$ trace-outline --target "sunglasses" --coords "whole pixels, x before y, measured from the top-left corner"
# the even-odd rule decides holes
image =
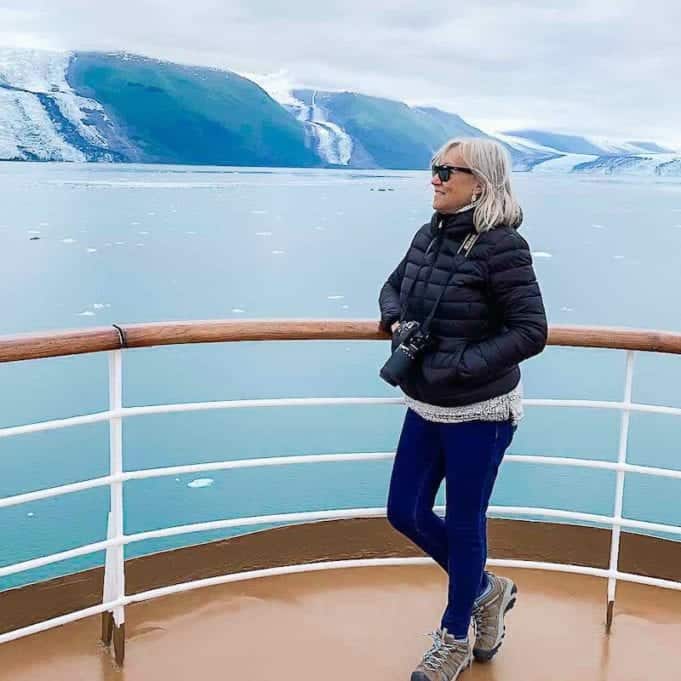
[[[431,166],[432,177],[433,176],[437,175],[441,182],[447,182],[453,173],[458,172],[469,174],[473,174],[472,168],[446,165],[434,165]]]

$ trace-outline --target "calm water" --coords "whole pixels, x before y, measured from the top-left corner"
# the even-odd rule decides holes
[[[430,215],[428,175],[412,172],[290,171],[171,167],[0,164],[0,240],[4,276],[0,334],[152,321],[227,318],[378,318],[377,291],[404,252],[413,233]],[[615,181],[517,174],[514,179],[526,216],[522,232],[531,244],[551,323],[614,325],[681,330],[681,184],[643,180]],[[124,404],[129,405],[265,397],[397,395],[377,377],[388,343],[339,341],[229,344],[134,350],[124,354]],[[405,408],[343,406],[194,413],[132,418],[124,423],[125,469],[280,455],[394,450]],[[125,490],[126,533],[222,518],[295,511],[384,505],[390,463],[340,463],[203,474],[128,483]],[[96,355],[0,365],[0,427],[103,410],[107,405],[107,356]],[[0,440],[0,497],[103,475],[108,471],[108,426],[99,424]],[[105,539],[108,490],[93,490],[0,511],[0,566]],[[505,463],[491,503],[502,505],[530,505],[612,514],[615,476],[611,473]],[[510,452],[616,460],[620,416],[593,410],[530,408]],[[619,352],[552,349],[524,365],[526,397],[622,399],[625,355]],[[669,416],[633,415],[630,439],[630,461],[681,469],[681,420]],[[680,482],[629,476],[625,491],[625,516],[681,525]],[[634,400],[681,406],[681,360],[654,355],[637,356]],[[101,553],[0,580],[0,589],[102,563]],[[127,549],[128,556],[227,535],[225,531],[136,544]],[[198,478],[211,478],[208,487],[188,486]]]

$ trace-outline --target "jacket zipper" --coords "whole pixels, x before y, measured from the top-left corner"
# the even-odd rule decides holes
[[[432,262],[430,265],[430,270],[425,280],[423,292],[421,299],[421,315],[424,320],[426,316],[425,301],[425,295],[432,276],[433,269],[441,250],[444,239],[444,235],[441,230],[441,226],[438,226],[438,230],[440,230],[431,243],[437,240],[438,241],[437,250],[434,254]],[[425,255],[427,256],[430,249],[430,245]]]

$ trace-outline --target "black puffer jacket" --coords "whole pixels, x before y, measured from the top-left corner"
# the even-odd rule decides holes
[[[460,406],[502,395],[516,387],[520,379],[518,363],[541,352],[547,341],[547,321],[540,291],[533,268],[531,254],[527,243],[515,228],[502,225],[481,234],[466,258],[456,252],[462,241],[474,231],[472,209],[462,213],[444,216],[437,213],[416,234],[404,258],[382,287],[379,300],[382,328],[389,332],[392,324],[400,318],[401,305],[406,304],[405,320],[425,320],[444,286],[446,290],[429,329],[437,344],[420,359],[401,387],[407,395],[426,403],[444,406]]]

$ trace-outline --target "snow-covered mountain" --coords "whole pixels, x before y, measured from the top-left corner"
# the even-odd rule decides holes
[[[503,133],[526,143],[540,145],[546,148],[550,148],[562,153],[596,156],[620,156],[636,154],[674,153],[671,149],[665,148],[653,142],[639,141],[618,141],[601,137],[571,135],[539,130],[517,130]]]
[[[0,48],[0,159],[77,161],[100,160],[115,161],[119,156],[110,150],[105,139],[91,123],[94,117],[106,118],[103,108],[97,101],[78,96],[65,80],[71,53]]]
[[[304,127],[277,104],[256,84],[230,71],[179,65],[124,53],[52,52],[3,48],[0,52],[0,159],[54,161],[105,161],[315,167],[323,164],[306,143]]]
[[[511,154],[514,170],[539,173],[640,174],[679,176],[679,156],[653,142],[637,141],[616,141],[595,137],[580,137],[543,131],[485,132],[471,125],[455,114],[432,108],[410,107],[403,103],[349,92],[334,92],[293,89],[276,76],[270,79],[254,77],[272,97],[304,123],[317,152],[327,164],[357,167],[424,167],[431,152],[449,137],[492,137],[503,143]],[[397,157],[397,150],[406,151],[406,159]]]
[[[681,177],[681,155],[673,154],[650,154],[642,155],[633,155],[603,156],[577,164],[572,168],[572,172],[583,174],[598,175],[638,175],[668,177]]]
[[[574,136],[543,131],[532,130],[509,133],[495,133],[497,137],[509,144],[522,148],[529,148],[537,150],[553,150],[559,155],[554,158],[543,161],[532,168],[532,172],[545,173],[575,173],[595,175],[618,175],[681,176],[681,154],[676,153],[653,142],[637,141],[618,141],[595,137]]]
[[[239,165],[413,169],[426,168],[434,151],[453,136],[497,138],[510,152],[515,170],[543,173],[628,174],[681,177],[681,155],[652,142],[609,140],[537,130],[491,133],[477,128],[454,113],[353,92],[336,92],[293,88],[284,73],[261,76],[211,68],[188,66],[122,53],[74,53],[0,48],[0,160],[105,161]]]
[[[409,106],[403,102],[346,91],[337,92],[294,88],[287,83],[285,74],[280,73],[269,76],[247,75],[262,86],[271,96],[306,125],[310,139],[320,157],[329,165],[368,168],[422,168],[427,166],[433,153],[448,139],[455,137],[491,137],[487,132],[473,126],[456,114],[431,107]],[[561,153],[534,144],[501,140],[510,152],[515,170],[529,170],[536,165],[548,160],[558,158]]]

